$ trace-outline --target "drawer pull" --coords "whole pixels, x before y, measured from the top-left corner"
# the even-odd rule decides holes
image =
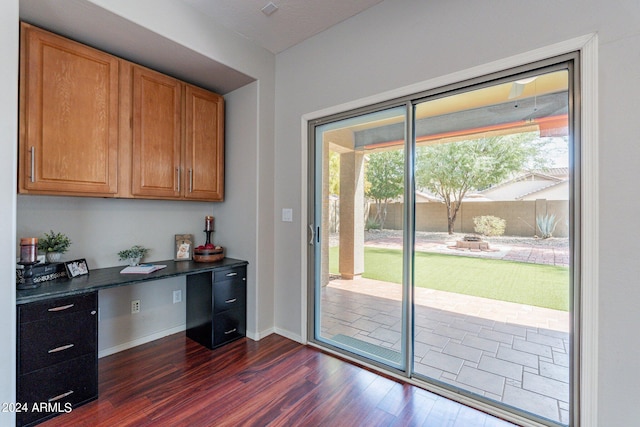
[[[74,344],[68,344],[52,349],[48,350],[48,353],[54,353],[66,350],[71,348],[74,347]]]
[[[232,272],[227,274],[226,273],[226,277],[230,277],[237,276],[238,273],[236,272]]]
[[[75,391],[71,390],[67,392],[51,398],[47,400],[49,401],[47,402],[54,402],[64,398],[74,393],[74,392]]]
[[[74,304],[70,304],[68,305],[51,308],[48,309],[49,312],[56,312],[61,311],[74,307]]]
[[[234,298],[232,299],[227,300],[224,302],[228,304],[233,303],[237,301],[237,298]]]
[[[226,335],[236,332],[237,330],[235,327],[234,329],[224,332],[225,336]]]

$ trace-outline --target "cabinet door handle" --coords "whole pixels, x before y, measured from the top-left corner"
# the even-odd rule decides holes
[[[35,182],[35,147],[31,146],[29,150],[30,152],[30,180],[32,183]]]
[[[190,193],[193,192],[193,169],[191,168],[189,168],[189,191]]]
[[[225,303],[229,304],[233,303],[237,301],[237,298],[233,298],[233,299],[226,300]]]
[[[180,168],[178,167],[176,168],[177,180],[177,192],[180,192],[181,186],[181,179]]]
[[[225,336],[226,335],[236,332],[237,330],[235,327],[234,329],[224,332]]]
[[[49,354],[58,352],[66,350],[71,348],[74,347],[74,344],[68,344],[52,349],[48,350],[48,352]]]
[[[70,391],[48,399],[48,402],[54,402],[64,398],[74,393],[73,389],[72,391],[71,389]]]
[[[74,307],[74,304],[70,304],[68,305],[55,307],[53,308],[49,308],[48,311],[51,312],[56,312],[66,310],[70,308]]]
[[[237,276],[238,273],[237,272],[234,272],[226,274],[226,277],[230,277]]]

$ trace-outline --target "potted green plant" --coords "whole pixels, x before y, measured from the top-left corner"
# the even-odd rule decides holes
[[[129,249],[121,250],[118,254],[120,260],[127,260],[130,266],[135,266],[139,264],[141,260],[149,250],[149,249],[143,247],[139,245],[135,245]]]
[[[38,240],[38,249],[45,253],[46,258],[48,263],[58,262],[63,253],[67,252],[72,242],[68,236],[62,233],[50,230],[50,233],[45,232],[43,237]]]

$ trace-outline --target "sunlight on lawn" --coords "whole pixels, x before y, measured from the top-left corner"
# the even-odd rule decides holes
[[[415,286],[462,294],[565,311],[569,311],[569,268],[565,267],[451,255],[421,252],[416,252],[414,266]],[[402,250],[365,247],[365,271],[362,277],[394,283],[402,283]],[[338,275],[338,248],[333,246],[330,250],[330,272]]]

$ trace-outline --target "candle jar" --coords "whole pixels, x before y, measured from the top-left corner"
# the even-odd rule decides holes
[[[206,216],[205,219],[205,231],[213,231],[214,229],[214,217],[212,216]]]
[[[37,262],[37,246],[38,238],[21,238],[20,243],[20,262],[25,263],[33,263]]]

